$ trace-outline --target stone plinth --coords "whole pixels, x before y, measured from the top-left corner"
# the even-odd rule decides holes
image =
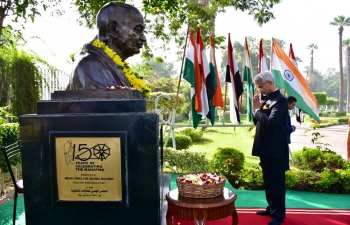
[[[158,142],[158,116],[154,113],[147,113],[145,100],[137,97],[141,93],[128,90],[118,90],[108,91],[98,90],[96,91],[80,91],[54,92],[50,101],[38,101],[37,106],[37,114],[21,115],[20,120],[21,144],[26,220],[26,225],[75,225],[80,224],[89,225],[104,224],[139,225],[160,223],[160,193],[159,176],[160,166]]]

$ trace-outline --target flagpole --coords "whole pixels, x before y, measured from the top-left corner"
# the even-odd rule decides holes
[[[244,88],[244,75],[245,71],[244,73],[245,65],[245,60],[243,60],[242,69],[242,85]],[[240,97],[241,101],[240,108],[241,115],[242,113],[242,109],[243,107],[242,108],[243,101],[242,103],[243,99],[242,101],[243,97],[243,93]],[[245,58],[246,51],[244,51],[244,55],[243,57]],[[245,35],[245,43],[247,39],[247,38]],[[248,94],[248,89],[247,92]],[[247,100],[248,102],[248,99]]]
[[[176,98],[174,108],[176,110],[178,102],[178,97],[181,81],[181,76],[183,71],[184,57],[185,59],[186,47],[187,45],[189,32],[190,28],[189,24],[188,23],[188,28],[187,30],[185,43],[182,59],[181,67],[180,72],[178,85],[177,90]]]
[[[223,121],[223,125],[225,125],[226,115],[226,103],[227,89],[227,82],[225,82],[225,87],[224,102],[224,108]]]
[[[271,52],[270,57],[271,55],[270,62],[270,71],[272,74],[272,67],[273,53],[273,45],[274,39],[272,36],[271,48]]]
[[[240,108],[241,115],[242,113],[242,107],[243,101],[242,103],[243,99],[242,101],[243,95],[243,93],[240,97],[241,101]],[[244,84],[242,80],[242,82],[242,87]]]

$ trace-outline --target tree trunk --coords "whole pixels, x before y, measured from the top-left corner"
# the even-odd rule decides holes
[[[339,112],[343,112],[343,107],[344,103],[343,96],[343,73],[342,56],[342,40],[343,26],[340,26],[339,29],[339,60],[340,74],[339,91]]]
[[[310,71],[310,78],[309,76],[310,90],[312,86],[313,88],[313,72],[314,74],[313,69],[313,63],[314,65],[313,58],[313,49],[311,49],[311,56]]]
[[[10,1],[1,1],[4,3],[0,3],[0,36],[2,33],[2,29],[3,31],[4,26],[3,24],[6,16],[8,16],[8,10],[14,2]],[[0,46],[4,44],[4,42],[2,39],[0,42]]]
[[[6,194],[5,193],[5,180],[4,182],[5,178],[5,173],[3,172],[1,173],[2,177],[2,186],[0,195]]]
[[[5,10],[7,9],[3,8],[1,9],[0,10],[0,34],[2,34],[3,26],[3,24],[5,16]]]
[[[348,44],[347,49],[347,105],[346,109],[347,107],[347,112],[350,113],[350,47]]]

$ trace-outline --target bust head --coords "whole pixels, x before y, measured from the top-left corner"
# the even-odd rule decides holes
[[[130,5],[116,2],[109,2],[101,8],[97,15],[97,19],[96,19],[98,31],[98,37],[99,41],[103,41],[124,60],[136,54],[140,53],[140,49],[142,48],[144,43],[146,42],[146,38],[144,34],[145,25],[143,17],[139,10],[134,7]]]

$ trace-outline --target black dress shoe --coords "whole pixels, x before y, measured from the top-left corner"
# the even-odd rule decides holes
[[[267,224],[270,225],[280,225],[283,221],[283,219],[274,218]]]
[[[271,216],[270,212],[266,211],[259,211],[255,213],[258,215],[267,216]]]

